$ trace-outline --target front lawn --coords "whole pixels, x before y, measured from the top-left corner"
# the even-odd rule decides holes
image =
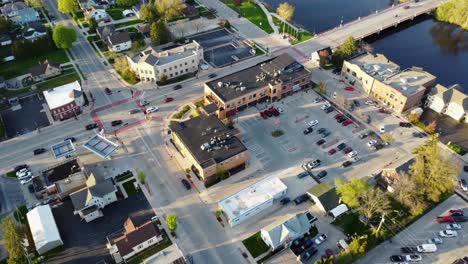
[[[162,86],[177,83],[188,79],[191,78],[195,77],[196,73],[186,73],[188,74],[180,75],[174,78],[168,79],[167,80],[163,82],[164,81],[157,81],[157,85]]]
[[[157,244],[145,250],[129,259],[128,263],[131,264],[138,264],[143,262],[143,260],[152,256],[164,249],[172,245],[172,241],[169,238],[164,230],[160,230],[162,231],[163,240]]]
[[[122,184],[128,196],[131,196],[136,194],[141,191],[140,190],[135,188],[134,184],[136,181],[136,179],[132,179],[132,180],[126,182]]]
[[[368,233],[369,228],[365,226],[362,222],[359,221],[359,215],[356,213],[349,213],[340,216],[331,223],[335,225],[341,227],[341,228],[345,234],[354,235],[354,234],[361,235]]]
[[[59,49],[54,51],[37,56],[25,59],[18,59],[0,64],[0,76],[2,76],[6,79],[8,79],[28,73],[30,68],[38,64],[39,62],[43,62],[48,59],[54,61],[58,63],[63,63],[70,62],[64,50]]]
[[[265,244],[261,237],[260,232],[257,232],[248,238],[242,241],[242,242],[252,256],[254,258],[255,258],[268,251],[269,247]]]
[[[36,84],[37,89],[42,91],[46,90],[70,83],[80,79],[79,75],[73,70],[73,72],[67,74],[63,74],[52,79]]]
[[[313,35],[307,32],[303,32],[299,33],[299,34],[297,38],[297,40],[291,42],[292,45],[295,45],[299,43],[303,42],[312,38],[313,36]]]
[[[452,143],[451,143],[447,145],[448,147],[458,154],[462,156],[466,154],[467,153],[465,149],[462,147],[456,144]]]
[[[222,2],[235,11],[269,34],[274,32],[269,23],[266,15],[260,7],[256,3],[249,1],[243,1],[240,6],[234,6],[232,0],[221,0]]]
[[[125,22],[114,24],[115,28],[117,29],[128,26],[138,24],[143,22],[145,21],[138,19],[134,19],[136,20],[132,20]]]
[[[122,11],[125,9],[121,7],[113,7],[111,8],[106,9],[107,14],[114,20],[119,20],[124,18]]]

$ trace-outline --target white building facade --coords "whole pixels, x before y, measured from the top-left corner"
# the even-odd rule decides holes
[[[34,242],[36,250],[39,254],[43,254],[59,246],[63,245],[63,242],[61,238],[51,209],[49,205],[44,205],[36,207],[27,213],[27,217],[29,225]]]
[[[468,96],[462,92],[464,90],[458,85],[454,85],[448,88],[445,87],[439,84],[437,84],[432,90],[425,103],[425,106],[440,114],[443,114],[449,116],[457,121],[463,121],[468,123]]]

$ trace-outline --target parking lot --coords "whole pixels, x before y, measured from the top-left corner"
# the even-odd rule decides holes
[[[392,255],[400,255],[400,247],[414,246],[426,243],[429,238],[439,237],[438,232],[446,229],[446,224],[440,224],[435,221],[436,216],[448,215],[448,210],[455,209],[463,209],[465,215],[468,215],[468,204],[457,195],[452,196],[414,223],[405,229],[393,238],[391,243],[387,241],[367,253],[367,255],[356,263],[391,263],[389,257]],[[468,249],[468,231],[467,222],[461,224],[463,229],[457,230],[458,236],[454,238],[443,238],[443,243],[437,246],[438,250],[434,253],[423,254],[421,263],[441,263],[439,264],[451,263],[458,258],[466,256]]]
[[[51,259],[47,263],[71,263],[75,264],[84,263],[82,264],[101,263],[114,263],[106,246],[106,236],[110,235],[123,229],[123,225],[127,218],[131,216],[139,224],[150,219],[154,214],[143,193],[139,193],[124,200],[121,200],[109,205],[103,209],[104,217],[95,220],[89,223],[81,220],[79,216],[73,214],[73,207],[70,200],[65,202],[57,207],[53,208],[53,213],[62,239],[66,250]]]
[[[436,119],[437,127],[442,133],[439,140],[446,144],[450,142],[457,144],[463,147],[468,150],[468,124],[463,122],[458,122],[450,117],[445,115],[441,115],[430,109],[425,109],[420,119],[423,123],[428,124]]]
[[[1,113],[1,115],[6,127],[6,132],[8,137],[13,137],[31,132],[39,128],[42,128],[50,125],[49,121],[46,114],[47,109],[44,109],[43,104],[45,104],[45,100],[41,99],[36,95],[32,95],[24,98],[19,99],[20,109],[14,111],[10,110]]]
[[[241,38],[229,32],[225,29],[218,29],[210,32],[199,34],[188,39],[197,41],[204,49],[204,59],[214,67],[222,67],[236,62],[253,56],[250,52],[251,48],[245,44]]]

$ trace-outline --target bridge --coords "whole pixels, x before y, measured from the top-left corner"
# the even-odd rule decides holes
[[[419,2],[409,2],[394,6],[388,8],[355,20],[321,33],[309,40],[298,44],[291,48],[295,54],[294,57],[300,61],[304,61],[310,58],[311,53],[325,47],[335,48],[341,45],[348,37],[352,36],[355,40],[359,40],[389,28],[398,26],[401,23],[415,18],[423,14],[431,12],[438,6],[448,0],[422,0]],[[276,53],[283,49],[279,49],[272,52]],[[406,5],[410,8],[405,8]]]

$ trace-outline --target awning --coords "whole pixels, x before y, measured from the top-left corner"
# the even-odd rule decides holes
[[[348,209],[346,205],[345,204],[341,204],[339,205],[333,209],[329,211],[330,214],[335,218],[336,218],[342,214],[348,211]]]

